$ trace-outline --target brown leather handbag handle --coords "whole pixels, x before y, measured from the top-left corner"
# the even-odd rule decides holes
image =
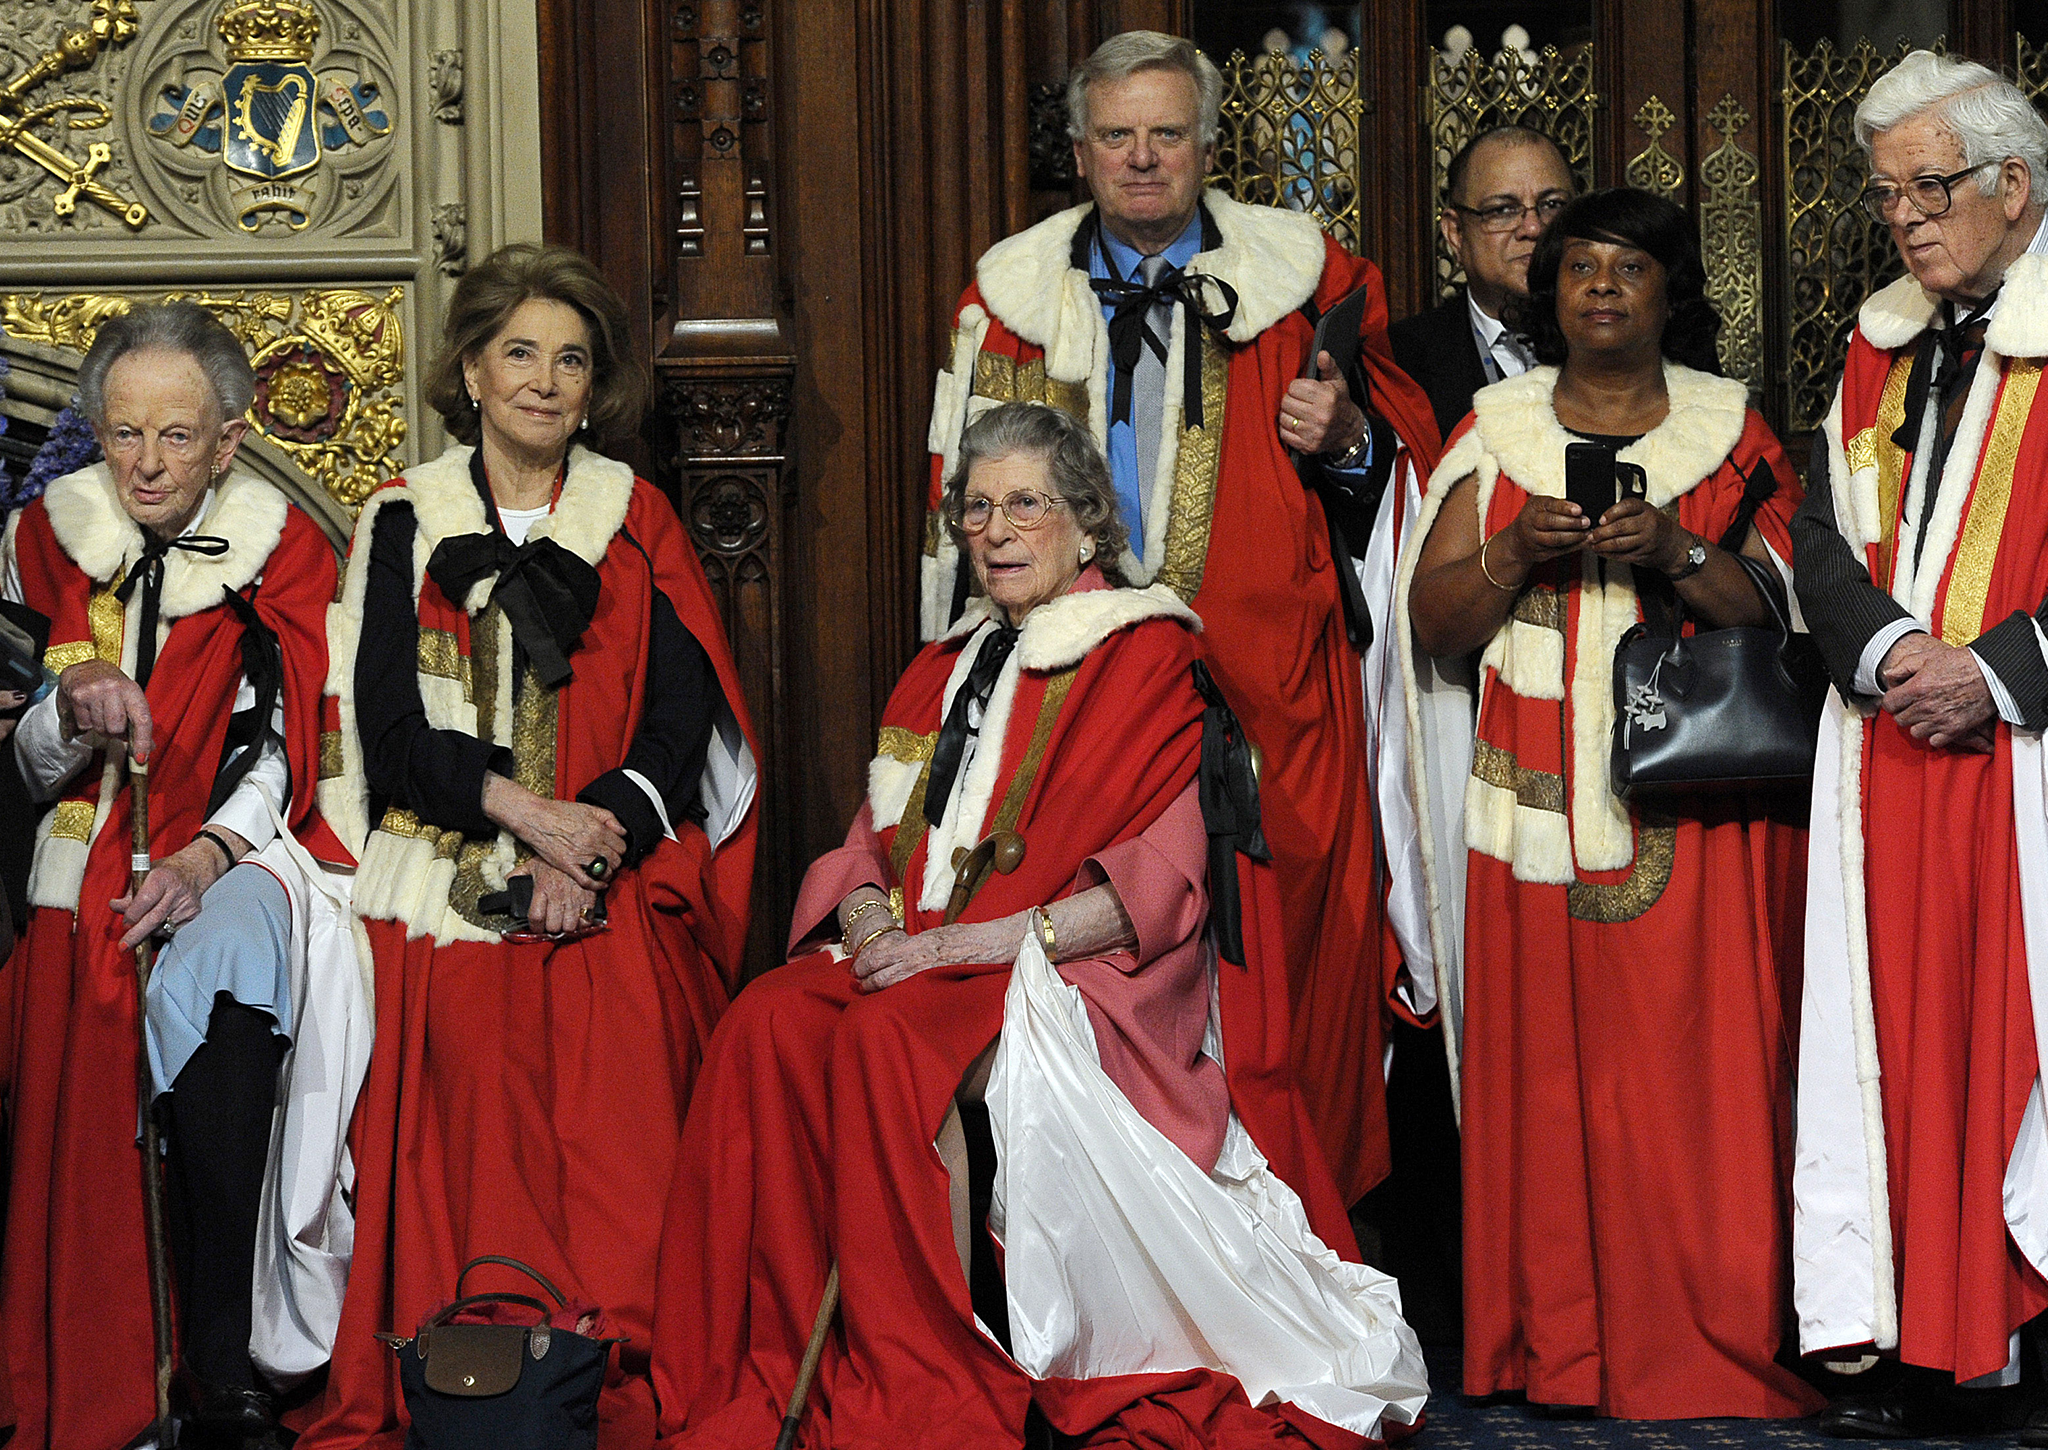
[[[528,1264],[506,1256],[494,1255],[482,1255],[471,1260],[459,1273],[457,1287],[457,1297],[461,1297],[467,1276],[473,1269],[484,1264],[495,1264],[515,1269],[541,1285],[555,1300],[558,1307],[567,1308],[567,1301],[552,1282]]]

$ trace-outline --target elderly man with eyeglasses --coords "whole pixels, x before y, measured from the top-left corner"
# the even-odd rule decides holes
[[[1396,362],[1421,385],[1429,397],[1441,433],[1446,439],[1470,410],[1473,394],[1480,388],[1527,371],[1535,358],[1513,329],[1510,308],[1528,295],[1527,264],[1543,231],[1572,198],[1576,184],[1563,153],[1553,138],[1525,125],[1510,125],[1479,132],[1449,161],[1438,225],[1446,246],[1465,274],[1465,283],[1435,307],[1395,323],[1388,331]]]
[[[1872,175],[1861,202],[1887,228],[1910,274],[1864,303],[1794,531],[1796,592],[1835,685],[1822,724],[1813,800],[1795,1195],[1795,1284],[1803,1351],[1868,1376],[1822,1418],[1828,1433],[1871,1439],[1922,1433],[1947,1389],[2017,1382],[2021,1326],[2048,1307],[2048,1137],[2038,1040],[2048,1018],[2048,829],[2041,731],[2048,723],[2048,604],[2048,396],[2035,406],[2048,342],[2048,128],[2016,87],[1980,65],[1919,51],[1871,88],[1855,119]],[[2048,1411],[2035,1410],[2020,1441],[2048,1445]]]

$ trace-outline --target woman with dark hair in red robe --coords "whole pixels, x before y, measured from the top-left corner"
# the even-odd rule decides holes
[[[462,445],[408,472],[365,504],[333,629],[341,775],[323,784],[333,817],[363,847],[354,897],[376,961],[377,1048],[356,1125],[358,1237],[330,1382],[305,1446],[399,1445],[405,1431],[394,1361],[374,1332],[407,1332],[456,1293],[458,1271],[477,1255],[506,1255],[534,1266],[571,1298],[603,1309],[604,1333],[623,1336],[599,1405],[601,1447],[644,1447],[654,1432],[646,1370],[662,1206],[700,1053],[738,977],[753,857],[753,766],[732,662],[702,570],[668,501],[625,466],[572,443],[637,423],[643,384],[626,353],[624,307],[585,259],[557,248],[511,247],[469,272],[457,289],[429,392]],[[474,1273],[465,1289],[532,1289],[509,1269]]]

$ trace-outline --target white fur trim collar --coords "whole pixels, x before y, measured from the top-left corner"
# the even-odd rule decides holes
[[[238,591],[257,579],[281,538],[290,506],[283,494],[253,475],[233,469],[214,485],[214,496],[196,531],[228,540],[229,550],[216,558],[174,549],[166,557],[159,617],[165,621],[185,617],[219,605],[223,587]],[[104,584],[139,558],[145,546],[143,531],[123,509],[108,466],[102,462],[52,481],[43,497],[54,535],[69,558],[94,581]]]
[[[1670,409],[1664,422],[1616,456],[1643,467],[1648,478],[1648,503],[1658,508],[1685,494],[1715,472],[1739,442],[1748,417],[1747,387],[1740,381],[1698,372],[1667,361],[1664,366]],[[1474,399],[1475,422],[1471,434],[1498,460],[1499,470],[1533,495],[1564,497],[1564,449],[1574,439],[1556,419],[1552,400],[1559,369],[1545,365],[1478,391]],[[1448,457],[1438,476],[1449,468]]]
[[[1238,294],[1238,310],[1227,335],[1232,343],[1246,343],[1310,299],[1321,277],[1326,254],[1323,231],[1307,214],[1267,206],[1243,204],[1212,188],[1203,196],[1222,241],[1216,249],[1198,254],[1187,270],[1226,281]],[[977,263],[976,278],[991,311],[1018,337],[1053,354],[1061,334],[1077,324],[1100,325],[1100,308],[1083,275],[1078,293],[1069,282],[1073,239],[1093,204],[1085,204],[1057,214],[992,246]]]
[[[629,466],[579,446],[572,449],[561,495],[552,514],[534,523],[528,539],[548,537],[595,568],[623,522],[631,500],[635,476]],[[430,557],[434,546],[445,538],[486,531],[489,525],[469,472],[472,448],[456,444],[436,458],[406,471],[401,477],[407,501],[412,504],[424,547],[419,557]],[[463,607],[473,616],[486,605],[496,574],[477,581]]]
[[[1019,636],[1016,654],[1021,667],[1037,671],[1058,670],[1076,663],[1114,633],[1150,618],[1174,618],[1195,633],[1202,629],[1200,618],[1167,586],[1155,585],[1142,589],[1113,587],[1072,592],[1034,608],[1026,617]],[[949,640],[970,635],[992,616],[992,608],[985,595],[969,599],[959,620],[942,637]]]
[[[2009,357],[2048,357],[2048,257],[2028,252],[2014,261],[2008,268],[1985,336],[1990,349]],[[1910,275],[1898,279],[1869,298],[1858,312],[1858,326],[1868,341],[1884,351],[1898,350],[1941,319],[1940,299],[1924,289]]]

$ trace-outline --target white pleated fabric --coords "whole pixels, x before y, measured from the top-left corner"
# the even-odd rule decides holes
[[[317,1370],[331,1356],[352,1256],[354,1221],[346,1196],[355,1176],[345,1140],[357,1095],[367,1071],[374,1028],[367,945],[360,952],[350,911],[349,878],[327,873],[280,822],[277,838],[252,858],[282,881],[292,905],[291,992],[295,1015],[293,1043],[283,1062],[259,1217],[252,1303],[251,1358],[274,1382],[286,1386]]]
[[[1418,1341],[1402,1318],[1397,1285],[1375,1269],[1342,1261],[1314,1235],[1298,1197],[1271,1169],[1233,1113],[1217,1167],[1207,1174],[1138,1113],[1102,1069],[1081,994],[1057,975],[1039,943],[1035,913],[1014,967],[987,1098],[999,1160],[989,1223],[1004,1245],[1013,1357],[1032,1376],[1076,1378],[1207,1368],[1236,1376],[1254,1406],[1288,1402],[1317,1418],[1367,1437],[1383,1438],[1382,1423],[1415,1424],[1429,1395]]]

